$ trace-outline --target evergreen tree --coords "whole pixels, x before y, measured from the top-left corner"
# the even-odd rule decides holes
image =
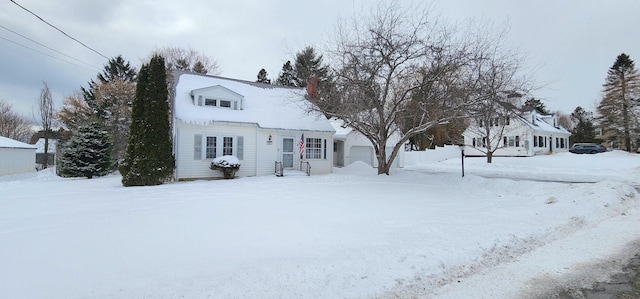
[[[306,87],[308,80],[312,77],[316,77],[321,84],[327,80],[328,72],[328,67],[323,64],[323,55],[317,55],[314,48],[310,46],[306,47],[300,52],[296,54],[295,67],[295,78],[296,86],[301,87]]]
[[[578,106],[571,115],[571,118],[575,125],[574,129],[572,130],[572,134],[571,138],[573,143],[588,142],[595,142],[595,132],[592,113],[583,109],[582,107]]]
[[[101,85],[105,84],[114,83],[119,81],[126,82],[135,82],[137,74],[135,69],[130,66],[129,62],[125,61],[121,55],[110,59],[102,72],[97,75],[97,82],[93,80],[90,81],[88,90],[81,86],[81,92],[86,103],[92,110],[93,114],[100,119],[104,119],[108,118],[109,112],[109,103],[105,103],[96,98],[96,91]]]
[[[131,130],[124,160],[120,168],[123,185],[128,186],[157,185],[169,179],[173,172],[175,161],[172,152],[172,147],[170,133],[167,77],[164,59],[160,56],[154,55],[148,65],[143,65],[140,72],[136,89],[136,95],[133,105]]]
[[[198,61],[195,62],[193,66],[193,72],[203,74],[207,74],[208,70],[207,69],[202,62],[198,60]]]
[[[68,129],[75,130],[81,125],[89,121],[100,121],[105,125],[105,129],[110,133],[114,146],[112,156],[116,161],[122,158],[127,141],[130,122],[131,104],[135,91],[135,83],[137,72],[121,55],[109,60],[102,72],[97,74],[96,79],[90,81],[88,89],[81,88],[81,92],[67,97],[58,116]]]
[[[267,72],[264,68],[260,70],[257,76],[257,82],[269,84],[271,84],[271,80],[269,79],[268,78],[268,74]]]
[[[291,87],[297,86],[296,80],[296,76],[295,71],[292,66],[290,61],[287,61],[283,66],[282,70],[279,76],[276,81],[277,86],[278,85],[287,86],[293,86]]]
[[[526,100],[523,106],[523,108],[525,107],[529,107],[536,108],[539,113],[544,114],[549,114],[549,112],[546,108],[544,104],[538,99],[533,98]]]
[[[104,66],[103,72],[98,74],[97,79],[102,83],[115,82],[119,80],[122,81],[135,82],[137,73],[135,69],[131,67],[129,62],[124,60],[121,54],[108,61],[108,64]]]
[[[639,115],[638,111],[640,95],[640,78],[633,62],[628,55],[622,53],[617,58],[614,64],[609,70],[604,85],[603,96],[596,111],[600,114],[600,122],[604,130],[604,135],[613,140],[623,139],[626,151],[632,151],[632,138],[637,136],[639,127],[637,122]]]
[[[92,122],[88,124],[80,126],[72,136],[68,143],[62,148],[61,155],[58,160],[58,169],[61,176],[68,177],[85,177],[90,179],[94,176],[102,176],[110,173],[113,169],[113,161],[111,157],[111,141],[108,133],[100,123],[96,122]]]

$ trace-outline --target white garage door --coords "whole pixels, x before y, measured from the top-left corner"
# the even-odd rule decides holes
[[[350,150],[350,163],[353,163],[357,161],[361,161],[369,165],[372,165],[373,161],[373,149],[372,147],[362,146],[353,146]]]

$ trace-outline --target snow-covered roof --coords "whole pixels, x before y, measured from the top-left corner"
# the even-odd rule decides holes
[[[25,143],[9,138],[1,136],[0,137],[0,148],[17,148],[30,149],[34,149],[37,148],[33,145]]]
[[[334,135],[335,138],[346,138],[348,134],[352,132],[353,130],[350,126],[346,126],[342,120],[335,118],[331,118],[330,120],[331,124],[336,132]]]
[[[552,115],[540,115],[535,111],[531,111],[529,115],[533,115],[535,122],[532,122],[532,119],[526,117],[522,117],[527,125],[537,131],[558,134],[562,134],[568,135],[572,134],[559,125],[556,127],[544,120],[553,117]]]
[[[307,114],[305,108],[308,103],[304,98],[306,91],[301,88],[292,88],[260,83],[210,76],[187,73],[177,73],[174,107],[174,118],[188,123],[207,124],[220,121],[225,122],[254,123],[263,128],[319,131],[334,132],[333,127],[323,114]],[[195,105],[192,96],[192,91],[216,86],[221,86],[243,97],[242,100],[241,109],[235,110],[218,107],[202,106]]]
[[[37,142],[35,144],[36,149],[36,153],[44,153],[45,142],[45,138],[39,138]],[[55,153],[56,149],[57,139],[49,139],[48,144],[48,149],[47,153]]]

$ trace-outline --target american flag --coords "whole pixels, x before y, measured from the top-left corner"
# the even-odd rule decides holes
[[[299,146],[299,152],[302,159],[304,152],[304,145],[305,147],[304,140],[304,133],[303,135],[302,133],[301,138],[298,144]]]

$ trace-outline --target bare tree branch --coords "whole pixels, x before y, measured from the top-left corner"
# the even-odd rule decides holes
[[[22,116],[15,112],[10,104],[0,99],[0,136],[2,136],[24,142],[28,142],[30,137],[32,133],[31,131],[29,122],[26,117]]]

